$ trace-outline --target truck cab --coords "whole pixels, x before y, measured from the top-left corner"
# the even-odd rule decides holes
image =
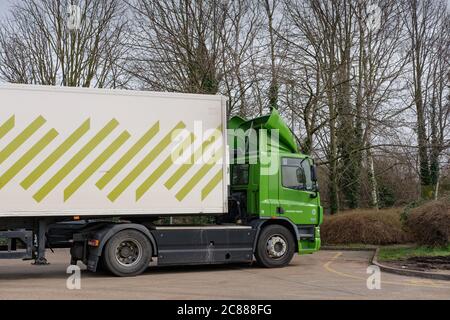
[[[230,191],[232,202],[230,211],[234,211],[239,218],[247,221],[258,220],[262,225],[277,224],[284,226],[289,229],[296,239],[296,251],[300,254],[312,253],[320,248],[320,227],[323,217],[323,210],[320,204],[316,172],[313,159],[307,155],[300,153],[294,137],[281,118],[277,110],[273,109],[269,115],[250,120],[237,117],[232,118],[229,122],[228,142],[230,150]]]

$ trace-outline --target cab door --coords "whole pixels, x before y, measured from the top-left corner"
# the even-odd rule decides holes
[[[299,155],[281,156],[279,175],[278,194],[278,201],[279,205],[276,209],[276,212],[279,217],[284,217],[288,218],[295,224],[318,224],[318,198],[315,192],[315,184],[312,180],[311,172],[312,162],[308,157],[303,157]]]

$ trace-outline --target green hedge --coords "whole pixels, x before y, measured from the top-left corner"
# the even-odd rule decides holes
[[[385,210],[354,210],[337,214],[332,216],[326,216],[321,227],[321,234],[322,242],[326,245],[333,245],[338,244],[345,245],[358,243],[363,244],[381,245],[405,243],[409,241],[407,234],[404,232],[400,218],[400,209],[387,209]]]

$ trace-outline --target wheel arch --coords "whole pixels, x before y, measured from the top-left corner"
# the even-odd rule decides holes
[[[144,226],[139,224],[129,223],[125,223],[123,224],[116,224],[111,227],[106,227],[95,234],[96,239],[100,241],[99,247],[97,247],[100,252],[100,256],[103,251],[104,247],[110,238],[119,232],[129,229],[138,231],[144,234],[148,238],[151,243],[152,247],[152,255],[155,256],[157,255],[157,247],[156,242],[153,236],[149,230]]]
[[[116,224],[109,224],[95,231],[92,237],[94,239],[99,240],[99,247],[89,247],[88,268],[91,271],[96,271],[99,258],[102,256],[106,244],[116,233],[126,230],[135,230],[140,232],[146,236],[150,242],[152,247],[152,256],[157,256],[158,252],[157,245],[155,240],[149,229],[142,225],[133,223],[120,223]]]
[[[298,241],[300,237],[298,230],[296,225],[292,223],[289,219],[281,217],[277,218],[259,219],[252,222],[252,226],[257,230],[253,247],[253,251],[255,252],[261,231],[266,227],[270,225],[280,225],[285,227],[289,230],[292,235],[294,239],[295,247],[295,252],[298,252]]]

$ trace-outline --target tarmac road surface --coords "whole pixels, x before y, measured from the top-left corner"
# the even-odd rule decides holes
[[[151,267],[142,275],[132,278],[119,278],[104,274],[95,274],[85,271],[81,271],[81,290],[68,290],[66,284],[69,275],[66,271],[70,258],[67,250],[57,250],[53,253],[49,252],[47,256],[51,264],[47,266],[31,266],[30,261],[10,260],[0,260],[0,299],[450,299],[450,281],[431,280],[384,273],[380,275],[381,289],[368,289],[367,280],[371,275],[367,270],[372,253],[364,251],[321,251],[311,255],[295,257],[289,266],[281,269],[267,269],[246,265],[233,265],[182,267]]]

